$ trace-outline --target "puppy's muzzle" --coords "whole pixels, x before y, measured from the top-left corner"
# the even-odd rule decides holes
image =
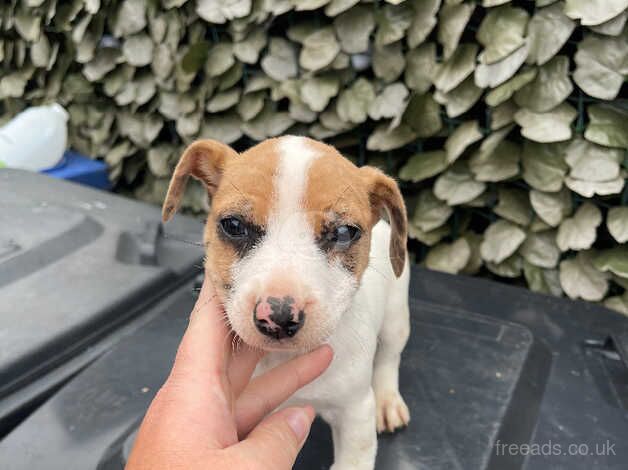
[[[290,296],[279,297],[269,296],[263,299],[258,299],[253,310],[253,320],[258,330],[265,335],[277,340],[294,337],[304,324],[306,315],[303,309],[297,308],[294,298]]]

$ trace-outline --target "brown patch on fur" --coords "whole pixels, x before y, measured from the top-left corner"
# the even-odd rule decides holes
[[[369,262],[370,240],[370,231],[375,222],[372,218],[368,190],[358,168],[331,146],[313,140],[307,139],[308,144],[320,155],[312,163],[309,169],[303,204],[308,216],[309,222],[314,229],[315,235],[320,234],[323,229],[331,225],[337,226],[346,224],[358,226],[362,232],[360,239],[355,242],[345,251],[330,252],[328,256],[332,259],[339,259],[345,268],[354,274],[356,279],[360,279]]]
[[[213,140],[199,140],[188,146],[181,157],[174,171],[162,209],[162,218],[164,222],[169,220],[178,208],[189,176],[196,178],[204,184],[210,195],[215,193],[221,178],[226,160],[237,158],[237,153],[229,146]]]
[[[364,167],[359,170],[367,184],[372,210],[372,216],[375,221],[380,220],[382,210],[386,210],[391,226],[391,235],[389,251],[394,273],[398,278],[401,274],[404,267],[407,255],[407,218],[405,204],[397,184],[395,180],[387,176],[378,169],[371,167]]]
[[[206,272],[210,273],[215,286],[219,286],[232,283],[231,269],[239,255],[233,245],[222,240],[218,233],[218,223],[221,218],[227,215],[240,215],[250,222],[264,229],[266,225],[274,198],[273,191],[273,185],[279,158],[275,140],[267,140],[239,155],[237,159],[229,160],[225,166],[223,178],[212,200],[211,210],[207,221],[204,238],[207,248]],[[224,290],[220,294],[227,294]]]

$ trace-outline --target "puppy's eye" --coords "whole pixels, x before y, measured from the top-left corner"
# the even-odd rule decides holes
[[[348,248],[351,244],[359,239],[361,235],[361,232],[359,228],[351,225],[343,225],[337,227],[332,231],[327,233],[326,239],[327,243],[331,244],[334,248],[342,250]]]
[[[224,233],[229,237],[235,239],[241,239],[245,238],[249,236],[249,230],[246,224],[241,220],[235,217],[226,217],[220,220],[220,225]]]

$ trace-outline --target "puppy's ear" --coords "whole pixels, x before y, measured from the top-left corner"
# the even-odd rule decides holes
[[[373,225],[381,218],[382,210],[386,210],[391,227],[391,236],[389,250],[393,271],[398,278],[402,273],[407,255],[407,218],[405,204],[401,193],[395,180],[387,176],[379,170],[373,167],[366,166],[359,169],[366,181],[373,215]]]
[[[177,210],[186,185],[187,180],[190,175],[203,183],[211,196],[214,194],[218,186],[224,168],[225,160],[239,155],[231,147],[213,140],[199,140],[188,146],[181,157],[174,171],[162,209],[162,218],[164,222],[168,221]]]

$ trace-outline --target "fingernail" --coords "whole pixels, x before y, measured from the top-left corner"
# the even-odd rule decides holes
[[[290,408],[286,417],[286,420],[296,437],[298,442],[301,443],[306,437],[309,431],[311,421],[308,415],[304,409],[300,408]]]

